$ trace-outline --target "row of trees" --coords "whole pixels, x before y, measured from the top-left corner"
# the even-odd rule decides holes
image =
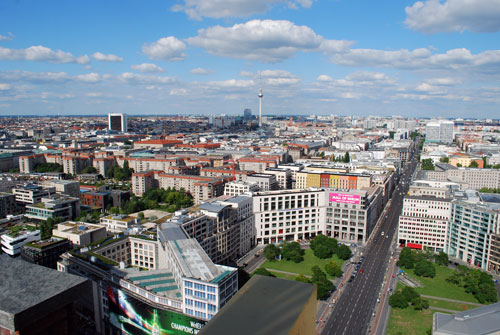
[[[34,169],[35,172],[43,173],[52,172],[63,172],[63,166],[57,163],[40,163],[36,165]]]
[[[415,310],[421,310],[429,308],[429,302],[419,296],[421,295],[414,289],[410,287],[405,286],[405,287],[397,291],[389,297],[389,303],[391,307],[404,309],[411,305]]]
[[[317,288],[317,299],[321,300],[327,298],[331,292],[335,287],[331,281],[327,277],[326,273],[322,271],[319,266],[316,265],[311,268],[313,274],[311,278],[307,277],[300,273],[295,279],[297,281],[308,283],[316,284]]]
[[[480,189],[479,192],[484,193],[490,193],[499,194],[500,192],[500,188],[490,188],[484,187]]]
[[[464,288],[466,292],[473,294],[476,299],[481,303],[494,303],[498,301],[498,296],[495,287],[493,279],[491,275],[478,269],[470,269],[463,265],[459,265],[453,275],[446,279],[449,282]]]
[[[120,209],[113,207],[109,210],[111,214],[129,214],[149,209],[160,209],[172,213],[179,209],[189,207],[193,205],[192,197],[182,189],[178,191],[172,188],[164,189],[157,188],[159,189],[152,189],[144,193],[142,198],[139,198],[134,195],[132,195],[130,200],[123,203]]]

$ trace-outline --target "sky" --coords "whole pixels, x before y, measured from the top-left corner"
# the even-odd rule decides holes
[[[246,107],[258,114],[258,90],[263,87],[263,115],[333,115],[480,118],[500,118],[500,0],[362,0],[133,0],[79,1],[1,0],[0,5],[0,115],[102,115],[119,112],[135,115],[241,114]]]

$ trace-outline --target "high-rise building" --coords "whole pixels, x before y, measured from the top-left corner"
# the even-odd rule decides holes
[[[426,142],[437,142],[444,143],[448,144],[453,142],[454,121],[439,120],[441,121],[432,121],[426,124]]]
[[[243,118],[246,120],[251,120],[252,118],[252,110],[250,109],[244,109],[243,114]]]
[[[124,113],[111,113],[109,114],[108,115],[108,125],[109,123],[108,129],[113,130],[121,132],[127,132],[127,115]]]

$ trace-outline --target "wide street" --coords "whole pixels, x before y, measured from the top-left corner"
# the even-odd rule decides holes
[[[330,316],[322,328],[322,334],[349,334],[358,335],[365,334],[370,331],[369,326],[383,283],[390,256],[390,249],[398,224],[399,216],[401,211],[403,198],[407,191],[409,183],[417,164],[416,157],[419,143],[417,140],[415,155],[408,164],[402,175],[399,183],[394,191],[390,203],[378,228],[377,226],[364,250],[365,258],[361,266],[362,271],[350,282],[344,285],[344,291],[338,300]]]

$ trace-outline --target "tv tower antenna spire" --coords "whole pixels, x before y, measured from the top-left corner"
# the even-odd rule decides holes
[[[259,73],[260,78],[259,81],[260,85],[258,97],[259,97],[259,128],[263,127],[262,126],[262,97],[263,99],[262,85],[261,74]]]

